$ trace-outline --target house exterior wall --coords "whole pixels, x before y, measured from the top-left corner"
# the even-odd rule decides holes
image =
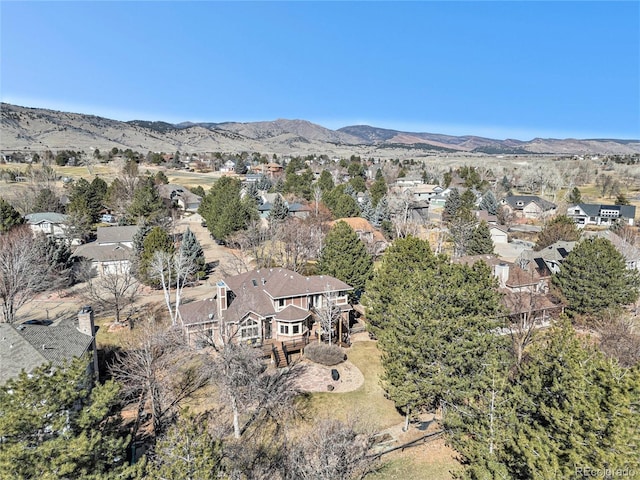
[[[490,233],[492,241],[496,244],[504,244],[508,243],[508,235],[507,233],[495,228],[494,229],[490,229]]]

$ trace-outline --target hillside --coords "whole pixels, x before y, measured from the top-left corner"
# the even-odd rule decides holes
[[[0,148],[4,151],[34,151],[72,149],[89,151],[93,149],[130,148],[137,151],[230,152],[255,151],[266,153],[298,155],[323,153],[330,155],[347,156],[352,154],[385,158],[426,155],[430,152],[458,152],[462,154],[586,154],[625,154],[640,153],[640,140],[592,139],[534,139],[530,141],[492,139],[475,136],[456,136],[417,132],[406,132],[363,125],[343,127],[337,130],[332,130],[305,120],[293,120],[279,119],[274,121],[254,122],[197,123],[187,122],[177,124],[155,121],[136,120],[123,122],[91,115],[24,107],[1,103]]]

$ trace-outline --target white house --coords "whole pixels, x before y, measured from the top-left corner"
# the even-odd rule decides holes
[[[108,227],[98,227],[96,241],[79,246],[73,253],[73,257],[83,257],[91,261],[93,267],[96,271],[98,275],[104,275],[116,273],[123,273],[128,271],[130,267],[133,243],[133,237],[138,230],[138,226],[112,226]]]
[[[60,238],[65,238],[65,233],[67,228],[68,216],[60,213],[52,212],[43,212],[39,213],[32,213],[25,216],[26,221],[34,233],[43,233],[49,237]]]
[[[567,209],[567,216],[573,219],[577,226],[581,228],[587,225],[607,226],[608,227],[617,223],[623,223],[633,227],[635,221],[636,207],[629,205],[612,205],[590,204],[578,204]]]

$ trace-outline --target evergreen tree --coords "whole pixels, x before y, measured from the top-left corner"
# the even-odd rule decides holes
[[[373,218],[371,221],[372,225],[377,228],[381,228],[385,222],[390,222],[390,214],[388,206],[387,197],[383,196],[378,202],[376,206]]]
[[[258,214],[255,202],[249,198],[241,199],[241,181],[230,177],[221,177],[212,187],[209,192],[203,199],[198,211],[205,220],[208,228],[215,239],[224,240],[234,232],[244,229],[251,219],[257,218]]]
[[[387,185],[382,174],[376,174],[376,178],[374,182],[371,186],[369,191],[371,196],[372,206],[376,207],[381,198],[385,196],[388,190]],[[382,172],[379,169],[377,173]]]
[[[555,217],[545,225],[539,235],[535,248],[537,252],[558,241],[577,241],[580,237],[580,232],[575,223],[572,219],[565,215],[560,215]]]
[[[92,386],[92,381],[87,374],[87,358],[80,358],[54,369],[49,365],[45,365],[28,374],[23,371],[19,377],[10,380],[0,388],[0,470],[2,478],[39,478],[46,479],[69,478],[97,479],[102,478],[127,478],[131,471],[126,461],[127,436],[117,429],[119,419],[112,415],[112,409],[118,401],[118,385],[111,380]]]
[[[0,198],[0,233],[6,233],[14,227],[24,224],[25,220],[15,208],[1,197]]]
[[[500,310],[499,296],[495,287],[495,280],[486,264],[481,262],[473,266],[452,264],[447,257],[435,257],[431,265],[419,265],[402,280],[390,280],[391,289],[369,305],[375,314],[384,319],[380,329],[376,324],[379,344],[383,351],[384,385],[389,396],[408,417],[418,411],[430,410],[440,407],[447,411],[458,408],[475,396],[486,386],[485,366],[493,362],[496,355],[507,350],[505,339],[493,333],[498,324],[496,318]],[[386,268],[377,280],[384,287],[389,274]]]
[[[573,205],[577,205],[581,203],[582,201],[581,193],[578,187],[574,187],[571,192],[568,198],[568,200],[569,204]]]
[[[362,176],[357,176],[349,180],[349,185],[353,188],[355,192],[364,192],[368,189],[366,189],[366,184]]]
[[[496,215],[499,205],[497,200],[495,196],[491,190],[488,190],[484,195],[479,205],[479,209],[487,211],[490,215]]]
[[[63,213],[65,209],[61,202],[59,197],[48,187],[44,187],[39,191],[34,200],[34,204],[31,213],[44,212],[50,212]]]
[[[272,224],[277,224],[283,221],[288,217],[289,213],[288,207],[283,199],[280,195],[276,195],[275,199],[271,207],[269,215],[269,219]]]
[[[636,407],[640,396],[640,377],[637,371],[626,371],[607,359],[592,346],[583,346],[577,338],[570,324],[566,322],[552,333],[546,346],[531,353],[531,358],[524,363],[511,388],[514,415],[502,456],[512,478],[575,478],[579,468],[585,469],[579,477],[590,476],[586,470],[601,472],[606,468],[612,470],[638,470],[640,463],[636,448],[640,441],[640,415]]]
[[[462,201],[459,192],[457,188],[452,188],[445,202],[443,211],[442,216],[443,221],[448,222],[452,220],[457,216],[458,212],[462,206]]]
[[[368,192],[365,192],[361,206],[361,216],[372,223],[375,218],[375,209],[372,204],[370,196]]]
[[[173,254],[174,250],[174,245],[172,239],[162,227],[153,227],[144,238],[143,243],[143,247],[137,271],[138,279],[141,283],[155,287],[161,286],[158,279],[154,278],[153,272],[150,271],[150,266],[156,251],[161,251]]]
[[[387,307],[394,302],[395,296],[401,295],[404,290],[412,288],[409,282],[413,275],[417,272],[434,268],[436,264],[436,259],[432,252],[428,242],[412,236],[408,236],[404,238],[398,238],[385,251],[379,266],[372,278],[366,285],[366,293],[361,302],[367,307],[367,318],[370,331],[377,336],[381,330],[387,326]]]
[[[169,184],[169,180],[164,171],[160,170],[156,174],[154,178],[154,183],[157,185],[165,184]]]
[[[572,312],[580,314],[594,314],[602,311],[610,307],[632,303],[638,298],[640,285],[640,271],[627,269],[624,258],[608,239],[596,237],[581,241],[566,258],[562,264],[560,272],[553,277],[553,283],[559,287],[568,304],[567,308]]]
[[[352,299],[359,299],[365,287],[373,272],[373,262],[371,257],[367,252],[365,245],[355,232],[346,222],[338,221],[326,236],[320,255],[317,272],[335,277],[354,287],[350,295]]]
[[[342,218],[355,217],[359,216],[361,212],[360,207],[357,201],[350,195],[344,194],[339,196],[336,202],[334,207],[331,211],[335,218]]]
[[[195,266],[196,277],[199,278],[203,277],[206,273],[206,259],[201,245],[193,232],[187,227],[187,228],[182,237],[180,248],[183,254],[181,258],[188,258]]]
[[[475,229],[472,234],[466,245],[466,253],[469,255],[473,255],[494,254],[494,243],[493,243],[488,225],[485,221],[482,221]]]
[[[132,201],[127,210],[126,216],[129,224],[135,224],[143,220],[152,223],[157,222],[168,215],[163,201],[158,194],[154,180],[152,176],[147,176],[139,180],[138,184],[135,188]]]
[[[206,193],[204,189],[201,185],[194,186],[196,187],[191,188],[191,192],[196,195],[200,196],[202,199],[206,194]]]

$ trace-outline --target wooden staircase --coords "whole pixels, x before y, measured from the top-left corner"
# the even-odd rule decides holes
[[[274,344],[272,347],[272,351],[274,362],[277,368],[283,368],[288,366],[288,362],[287,357],[283,350],[281,346]]]

